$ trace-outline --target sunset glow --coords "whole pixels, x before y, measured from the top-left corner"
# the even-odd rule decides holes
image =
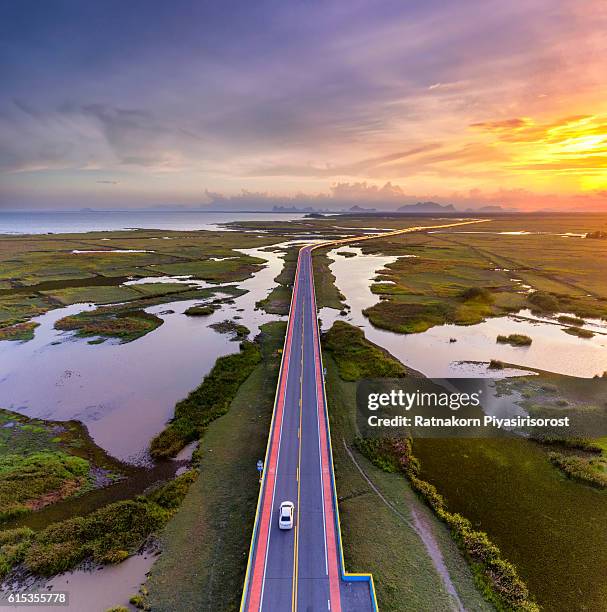
[[[68,2],[28,12],[27,2],[11,4],[1,27],[6,51],[2,58],[3,81],[0,118],[3,145],[0,151],[0,206],[6,209],[41,207],[197,205],[270,207],[278,196],[339,205],[338,192],[363,203],[381,192],[387,197],[376,204],[391,207],[397,202],[431,199],[472,207],[495,204],[522,209],[607,209],[607,5],[601,1],[589,1],[451,2],[408,3],[359,0],[351,3],[243,3],[237,11],[193,3],[186,11],[160,3],[144,13],[125,3],[89,3],[85,9]],[[106,26],[115,32],[109,40],[102,29]]]

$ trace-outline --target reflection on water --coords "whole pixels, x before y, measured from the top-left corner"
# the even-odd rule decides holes
[[[71,332],[61,332],[54,329],[54,322],[65,316],[94,308],[94,304],[79,304],[53,310],[35,319],[39,324],[33,340],[24,343],[0,342],[0,406],[34,417],[56,420],[78,419],[86,424],[95,442],[115,457],[129,461],[142,461],[151,438],[159,432],[173,413],[175,403],[198,385],[219,356],[238,351],[238,343],[208,327],[213,323],[238,315],[255,336],[263,323],[277,318],[255,310],[255,303],[267,295],[282,265],[282,252],[245,249],[245,253],[268,260],[268,264],[249,279],[239,285],[248,292],[207,317],[187,317],[182,312],[201,300],[176,301],[147,308],[147,312],[154,313],[165,321],[158,329],[135,341],[122,345],[109,340],[99,345],[90,345],[87,340],[74,338]],[[194,284],[208,286],[208,283],[196,282]]]
[[[602,332],[589,339],[583,339],[565,333],[556,320],[548,321],[535,317],[528,311],[522,311],[519,317],[513,316],[491,318],[479,324],[470,326],[446,325],[434,327],[423,333],[403,335],[376,328],[362,314],[362,310],[378,302],[378,296],[370,292],[371,281],[380,269],[398,258],[363,254],[359,248],[340,247],[329,252],[329,257],[334,260],[330,267],[336,278],[336,285],[345,296],[352,310],[344,319],[363,328],[368,339],[385,348],[405,364],[431,377],[449,377],[500,376],[520,372],[488,370],[486,366],[474,362],[486,362],[495,359],[514,364],[583,377],[591,377],[607,370],[607,336],[604,322],[593,320],[588,322],[587,328]],[[534,340],[530,347],[517,347],[496,343],[497,335],[527,334]],[[323,308],[319,314],[325,329],[341,316],[333,309]],[[356,252],[356,257],[345,257],[338,252]]]

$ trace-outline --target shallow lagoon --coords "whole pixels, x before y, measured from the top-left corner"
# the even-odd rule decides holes
[[[364,254],[357,247],[341,247],[328,253],[333,262],[330,267],[336,278],[336,285],[345,296],[351,311],[344,319],[364,329],[367,338],[386,349],[406,365],[431,377],[462,377],[488,375],[495,377],[496,371],[487,372],[487,368],[474,362],[488,362],[492,359],[553,372],[590,378],[607,370],[607,329],[604,322],[590,320],[588,328],[598,333],[593,338],[583,339],[565,333],[556,321],[533,316],[529,311],[521,311],[518,316],[508,316],[491,318],[479,324],[470,326],[450,325],[436,326],[422,333],[412,334],[399,334],[373,327],[361,310],[376,304],[379,298],[371,292],[370,286],[380,270],[398,258],[378,255]],[[505,344],[496,344],[496,337],[500,335],[524,334],[534,338],[530,347],[515,347]],[[336,310],[325,308],[320,313],[323,329],[328,328],[339,315]],[[344,257],[340,252],[356,253],[357,257]]]

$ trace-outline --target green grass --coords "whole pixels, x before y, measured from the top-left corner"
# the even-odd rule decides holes
[[[33,339],[35,329],[40,324],[32,322],[25,323],[20,323],[7,327],[0,327],[0,341],[28,341]]]
[[[449,511],[443,497],[434,486],[419,477],[420,465],[412,450],[412,440],[405,438],[377,438],[369,439],[357,438],[356,445],[361,453],[379,468],[389,472],[400,471],[406,476],[419,496],[449,528],[455,541],[469,561],[480,589],[491,603],[499,610],[508,611],[539,611],[538,607],[530,598],[528,588],[518,575],[515,567],[504,559],[499,549],[489,539],[486,533],[474,530],[469,520],[462,516]]]
[[[580,318],[566,315],[560,315],[557,320],[561,323],[567,325],[581,326],[585,324],[585,320]]]
[[[95,486],[94,481],[90,475],[93,467],[102,470],[108,474],[120,474],[122,467],[118,462],[108,457],[106,453],[94,444],[83,425],[75,421],[60,422],[32,419],[20,414],[0,409],[0,521],[5,521],[17,516],[38,510],[53,503],[89,490]]]
[[[338,366],[341,377],[345,380],[352,381],[364,378],[380,377],[393,378],[406,376],[408,372],[407,368],[385,351],[368,341],[364,336],[364,332],[358,328],[342,321],[336,321],[331,328],[323,336],[323,344],[326,350],[331,353]]]
[[[245,325],[239,324],[231,320],[226,320],[209,325],[209,327],[223,334],[228,334],[232,336],[232,339],[244,340],[249,336],[250,330]]]
[[[231,402],[240,386],[261,360],[261,354],[258,344],[245,341],[240,344],[240,352],[219,358],[212,369],[200,385],[185,398],[176,404],[174,417],[167,427],[153,439],[150,445],[150,454],[157,459],[175,456],[188,443],[199,438],[208,424],[228,411]]]
[[[86,311],[60,319],[55,322],[55,329],[67,331],[75,331],[77,336],[86,337],[119,338],[123,343],[135,340],[158,328],[164,322],[161,318],[147,312],[127,306],[126,305],[101,307],[91,311]]]
[[[286,325],[279,322],[262,325],[260,345],[263,358],[240,387],[231,404],[229,411],[209,425],[200,443],[200,476],[193,484],[181,507],[168,524],[161,537],[163,552],[151,570],[148,582],[149,602],[154,611],[171,612],[176,609],[197,610],[201,612],[236,611],[239,607],[259,487],[256,461],[264,456],[276,386],[280,356]]]
[[[503,335],[497,335],[497,343],[508,344],[515,346],[530,346],[532,343],[532,338],[526,335],[522,334],[511,334],[507,336]]]
[[[600,457],[583,457],[553,452],[549,456],[551,463],[557,467],[570,478],[600,488],[607,488],[607,459]]]
[[[189,293],[182,285],[158,284],[121,286],[128,277],[158,276],[164,274],[190,274],[197,278],[213,282],[233,282],[245,279],[260,268],[262,260],[242,253],[235,249],[269,246],[280,241],[280,237],[268,236],[261,237],[237,232],[174,232],[162,230],[134,230],[126,232],[98,232],[16,237],[0,236],[0,323],[1,328],[26,321],[30,318],[62,305],[84,302],[103,304],[145,299],[156,296],[156,303],[164,302],[163,297],[174,293],[175,299],[195,299],[197,295]],[[73,254],[72,250],[105,250],[110,249],[134,249],[150,251],[145,253],[113,254],[107,253]],[[214,262],[213,258],[230,258]]]
[[[600,259],[586,241],[536,234],[521,236],[496,235],[475,232],[459,235],[455,227],[440,234],[420,233],[361,242],[363,252],[390,255],[418,255],[414,258],[400,259],[388,265],[380,280],[395,283],[374,285],[372,290],[382,298],[377,304],[365,310],[365,314],[375,326],[401,333],[417,333],[445,323],[468,325],[480,322],[488,317],[497,316],[527,308],[539,313],[572,312],[577,317],[607,317],[607,285],[599,263]],[[601,223],[601,219],[579,215],[552,221],[529,216],[507,219],[495,219],[483,227],[482,231],[509,231],[520,226],[528,227],[532,231],[545,231],[546,226],[565,232],[583,223]],[[536,289],[533,293],[525,294],[512,278],[516,278]],[[484,290],[476,297],[466,294],[468,290]],[[598,248],[607,254],[606,246],[602,241]]]
[[[78,517],[53,524],[37,533],[24,528],[0,532],[0,571],[4,574],[21,562],[28,571],[40,576],[51,576],[74,568],[87,558],[99,564],[118,563],[139,549],[149,536],[163,527],[179,506],[196,475],[196,471],[189,471],[144,496],[140,496],[134,499],[110,504],[84,517]]]
[[[440,523],[416,496],[403,476],[395,472],[387,472],[375,466],[356,450],[353,442],[359,434],[356,423],[356,384],[341,379],[338,367],[330,352],[324,352],[324,363],[327,369],[327,391],[330,415],[331,435],[345,562],[349,572],[372,572],[380,610],[387,612],[400,612],[404,610],[451,611],[456,607],[442,580],[416,527],[421,524],[425,536],[437,550],[465,610],[488,611],[494,609],[477,590],[471,570],[465,562],[444,525]]]
[[[595,333],[590,330],[578,327],[568,327],[563,329],[568,334],[576,336],[580,338],[588,339],[594,337]]]
[[[40,451],[27,455],[3,454],[0,460],[0,522],[32,511],[75,494],[86,484],[90,467],[88,460],[58,451]]]
[[[206,316],[210,315],[218,309],[218,305],[207,305],[192,306],[186,309],[184,313],[188,316]]]

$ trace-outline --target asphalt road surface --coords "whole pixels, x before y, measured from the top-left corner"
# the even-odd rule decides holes
[[[369,582],[347,582],[341,579],[339,542],[338,538],[331,466],[330,441],[328,432],[316,305],[314,294],[310,246],[300,250],[292,299],[263,482],[243,599],[243,609],[248,612],[319,611],[342,611],[370,612],[374,610]],[[284,500],[295,503],[294,529],[281,531],[278,526],[279,506]]]

